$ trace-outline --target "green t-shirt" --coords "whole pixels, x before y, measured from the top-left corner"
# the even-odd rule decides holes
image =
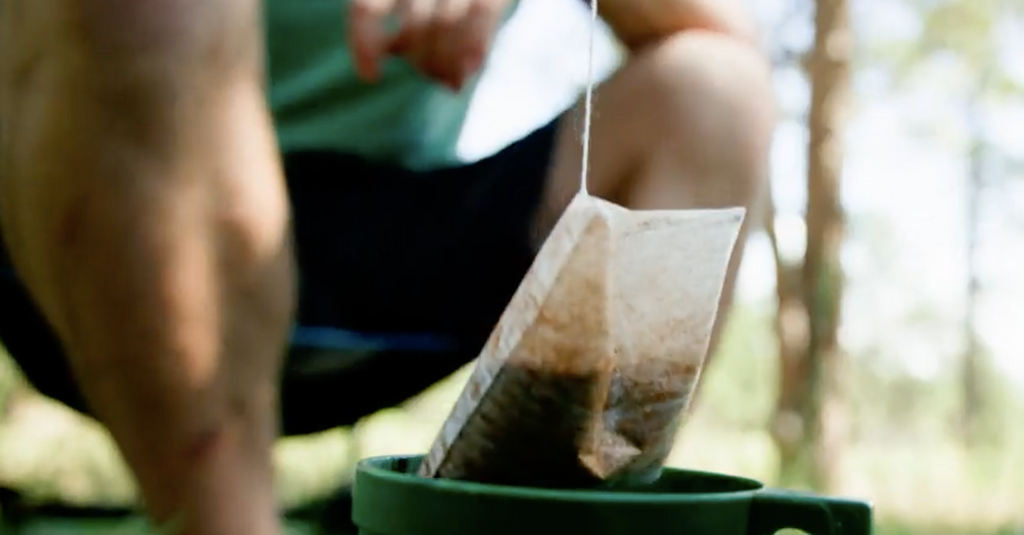
[[[415,169],[442,167],[456,162],[456,144],[465,120],[475,79],[458,94],[423,77],[409,64],[399,58],[387,58],[383,64],[381,80],[375,84],[364,83],[357,77],[352,59],[347,49],[345,31],[348,11],[345,0],[264,0],[270,86],[269,97],[282,150],[337,150],[396,163]]]

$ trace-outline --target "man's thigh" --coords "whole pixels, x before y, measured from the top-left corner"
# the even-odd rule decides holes
[[[285,166],[292,206],[300,291],[297,323],[282,382],[282,421],[285,434],[309,433],[354,422],[378,410],[400,403],[454,372],[475,357],[532,262],[534,254],[533,223],[543,193],[557,128],[553,122],[486,160],[463,166],[419,173],[336,153],[300,153],[285,155]],[[85,413],[85,402],[74,382],[61,345],[16,276],[0,242],[0,339],[37,390]]]

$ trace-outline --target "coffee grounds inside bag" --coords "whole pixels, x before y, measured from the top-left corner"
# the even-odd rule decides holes
[[[627,484],[646,484],[655,481],[660,475],[662,467],[672,449],[700,371],[696,366],[673,363],[640,361],[625,365],[616,370],[612,379],[603,414],[605,432],[634,447],[640,453],[630,457],[609,482],[616,485]]]
[[[453,449],[438,468],[438,477],[494,484],[557,488],[585,488],[600,484],[601,480],[588,465],[587,456],[599,446],[600,438],[595,435],[595,427],[600,429],[608,381],[605,372],[578,373],[561,371],[554,372],[518,363],[507,363],[495,378],[488,391],[459,434],[458,447]]]

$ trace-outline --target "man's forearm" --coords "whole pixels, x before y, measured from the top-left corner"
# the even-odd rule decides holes
[[[269,452],[276,433],[276,376],[291,314],[293,296],[287,201],[262,88],[259,0],[7,0],[2,3],[3,62],[0,214],[15,266],[62,340],[91,408],[110,430],[139,481],[147,506],[158,521],[179,520],[186,534],[261,534],[277,532]]]

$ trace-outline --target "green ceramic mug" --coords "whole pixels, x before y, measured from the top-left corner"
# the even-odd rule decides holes
[[[862,502],[770,489],[754,480],[713,473],[667,469],[658,482],[648,486],[618,491],[580,490],[553,490],[489,485],[418,477],[415,473],[420,461],[418,457],[379,457],[363,460],[358,466],[354,489],[353,520],[362,535],[771,535],[785,528],[799,529],[811,535],[870,535],[872,531],[871,506]]]

